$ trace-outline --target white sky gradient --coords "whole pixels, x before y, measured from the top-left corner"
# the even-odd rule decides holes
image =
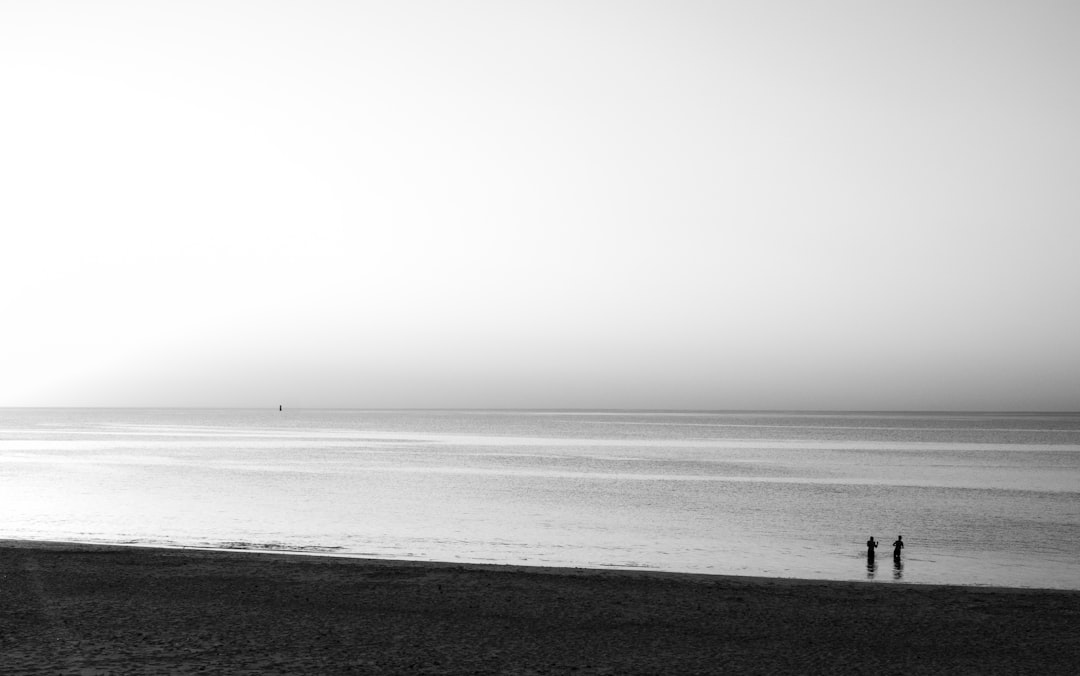
[[[0,406],[549,407],[752,409],[1080,410],[1080,4],[1074,1],[570,2],[92,1],[0,0]]]

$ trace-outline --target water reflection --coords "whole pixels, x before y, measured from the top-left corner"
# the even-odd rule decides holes
[[[894,558],[893,580],[901,580],[903,577],[903,563],[901,558],[898,557]]]

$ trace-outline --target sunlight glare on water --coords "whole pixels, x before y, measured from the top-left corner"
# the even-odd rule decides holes
[[[636,568],[705,573],[933,583],[1080,588],[1080,567],[1072,550],[1080,535],[1080,416],[521,411],[333,411],[0,409],[0,538],[327,552],[342,555],[555,566]],[[871,534],[887,545],[901,532],[907,544],[901,570],[879,552],[875,568],[866,567],[864,543]]]

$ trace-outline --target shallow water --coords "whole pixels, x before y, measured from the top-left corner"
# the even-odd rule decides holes
[[[325,552],[346,555],[538,565],[635,568],[707,573],[1080,589],[1080,415],[967,415],[642,412],[58,409],[0,409],[0,537]],[[864,544],[871,534],[882,542],[874,567],[868,567]],[[907,544],[901,565],[895,565],[888,547],[899,533]]]

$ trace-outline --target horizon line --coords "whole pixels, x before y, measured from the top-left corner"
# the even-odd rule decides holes
[[[893,414],[922,415],[1080,415],[1080,409],[1051,409],[1029,410],[1005,409],[850,409],[843,408],[821,409],[718,408],[610,407],[400,407],[301,406],[274,409],[275,405],[266,406],[189,406],[150,405],[140,406],[114,405],[62,405],[58,406],[24,405],[0,405],[0,410],[189,410],[286,411],[344,411],[489,412],[541,412],[564,413],[582,412],[601,413],[687,413],[710,414]]]

